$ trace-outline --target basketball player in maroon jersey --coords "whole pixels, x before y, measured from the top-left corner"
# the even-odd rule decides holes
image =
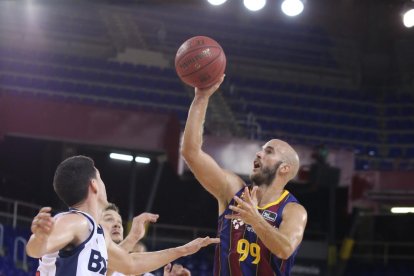
[[[305,209],[290,192],[284,189],[286,184],[296,176],[299,168],[299,158],[294,149],[286,142],[275,139],[268,141],[257,154],[252,164],[252,171],[250,178],[252,183],[250,187],[237,175],[223,169],[207,154],[202,149],[202,131],[209,99],[218,89],[224,78],[224,75],[220,81],[210,88],[202,89],[195,88],[195,96],[190,108],[183,137],[181,152],[189,167],[203,187],[217,199],[219,208],[218,229],[218,236],[221,242],[216,248],[214,268],[214,275],[230,276],[267,275],[289,275],[299,246],[302,240],[307,220],[307,213]]]

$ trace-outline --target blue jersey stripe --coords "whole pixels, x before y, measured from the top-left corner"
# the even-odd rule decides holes
[[[81,252],[84,247],[84,245],[79,246],[81,247],[77,247],[77,253],[67,257],[63,258],[57,258],[56,261],[56,276],[71,276],[76,275],[77,271],[79,257],[79,253]]]

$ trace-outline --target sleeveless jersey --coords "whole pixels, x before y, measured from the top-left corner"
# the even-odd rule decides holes
[[[94,220],[91,216],[86,213],[71,208],[68,212],[61,213],[55,216],[55,218],[70,213],[77,213],[86,217],[89,225],[90,234],[87,239],[75,248],[68,250],[62,250],[43,256],[39,261],[39,265],[36,276],[73,276],[106,275],[108,258],[103,229]]]
[[[214,276],[246,276],[257,275],[262,276],[275,275],[280,276],[289,275],[298,249],[286,260],[282,260],[270,252],[258,237],[250,225],[246,225],[243,221],[226,219],[224,216],[233,212],[227,207],[223,214],[221,214],[218,220],[218,235],[220,239],[220,243],[216,246],[214,266]],[[278,228],[282,220],[282,212],[287,203],[293,202],[298,203],[298,200],[286,190],[285,190],[278,200],[263,207],[257,209],[267,222],[273,226]],[[239,197],[243,197],[244,187],[236,194]],[[234,198],[229,205],[235,205]]]

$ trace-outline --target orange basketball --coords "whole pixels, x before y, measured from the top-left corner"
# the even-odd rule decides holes
[[[207,88],[219,81],[225,70],[226,64],[226,58],[222,47],[214,40],[205,36],[197,36],[189,39],[180,46],[176,54],[175,61],[175,66],[177,74],[183,82],[191,86],[201,88]]]

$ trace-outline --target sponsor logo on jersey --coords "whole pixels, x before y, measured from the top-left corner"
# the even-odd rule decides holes
[[[240,227],[244,225],[244,222],[240,219],[233,219],[232,222],[234,229],[236,229],[236,230],[240,228]]]
[[[268,210],[264,210],[262,214],[262,215],[265,219],[273,222],[275,221],[277,217],[277,213],[272,212]]]

